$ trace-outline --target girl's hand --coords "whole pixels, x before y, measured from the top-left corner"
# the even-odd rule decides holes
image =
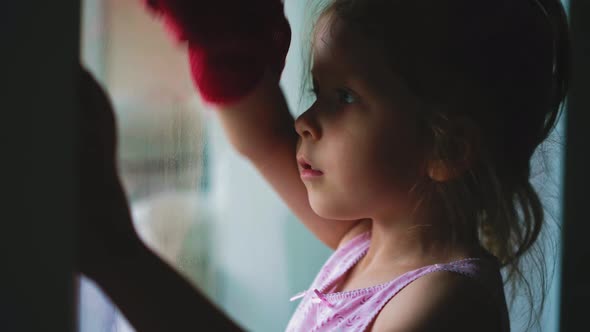
[[[124,258],[134,254],[140,242],[132,224],[127,200],[116,170],[116,146],[117,142],[114,112],[106,93],[97,82],[84,68],[80,67],[79,80],[80,111],[79,116],[80,142],[78,146],[79,156],[79,174],[80,220],[77,231],[78,247],[76,262],[78,271],[92,278],[108,267],[112,260]]]
[[[161,19],[168,30],[177,41],[187,42],[192,79],[202,99],[209,104],[218,105],[232,105],[249,95],[262,79],[267,69],[273,71],[276,85],[285,65],[285,61],[291,38],[291,30],[284,13],[282,0],[261,0],[251,1],[237,0],[215,1],[175,0],[143,0],[146,4],[148,9]]]

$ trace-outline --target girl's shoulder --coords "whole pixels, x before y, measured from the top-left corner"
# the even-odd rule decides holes
[[[430,273],[419,278],[408,285],[387,303],[374,322],[371,331],[484,331],[502,331],[501,320],[501,304],[492,301],[487,289],[474,279],[461,274],[445,271],[438,271]]]

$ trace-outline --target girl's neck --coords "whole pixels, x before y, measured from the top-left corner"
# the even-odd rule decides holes
[[[394,222],[388,221],[373,220],[371,227],[371,244],[367,253],[359,264],[365,268],[383,266],[383,264],[400,266],[419,267],[432,264],[449,262],[470,257],[480,257],[485,255],[485,250],[480,246],[475,232],[469,232],[470,236],[457,237],[455,241],[451,240],[449,224],[444,222],[430,223],[411,221],[399,221]]]

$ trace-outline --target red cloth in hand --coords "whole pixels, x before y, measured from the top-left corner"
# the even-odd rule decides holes
[[[167,27],[178,41],[188,41],[191,71],[193,80],[203,100],[213,104],[229,104],[238,101],[250,92],[259,82],[267,68],[276,73],[275,77],[279,78],[285,65],[285,59],[290,43],[291,31],[284,14],[283,4],[281,0],[206,0],[202,1],[190,0],[144,0],[150,10],[162,16]]]

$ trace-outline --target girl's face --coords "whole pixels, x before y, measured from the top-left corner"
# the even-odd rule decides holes
[[[301,163],[303,158],[313,169],[322,171],[321,176],[305,177],[302,173],[302,180],[306,186],[311,207],[320,216],[331,219],[350,220],[369,218],[391,219],[406,216],[411,203],[408,198],[408,192],[419,176],[423,176],[422,160],[423,150],[419,144],[416,113],[417,101],[391,70],[384,55],[362,35],[346,27],[340,20],[331,20],[325,14],[318,23],[314,36],[312,73],[316,98],[314,104],[295,121],[295,128],[299,135],[297,154],[300,170],[305,168]]]

